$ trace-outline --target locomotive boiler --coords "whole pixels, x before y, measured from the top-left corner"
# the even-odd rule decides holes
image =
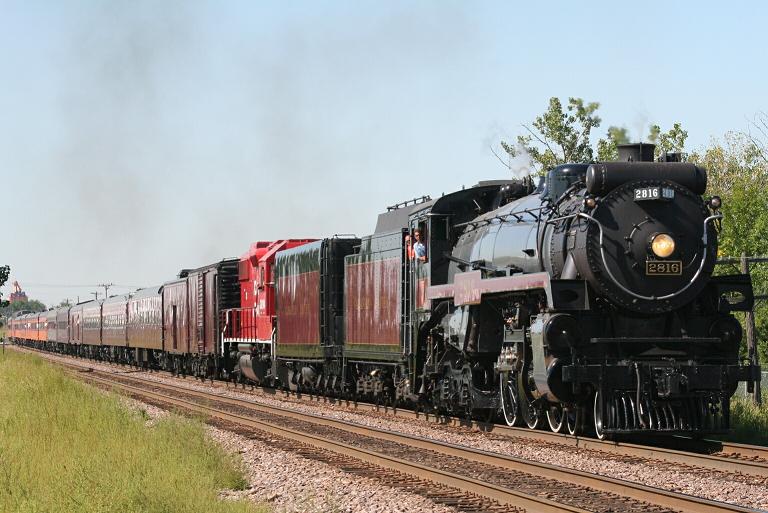
[[[632,432],[715,432],[729,429],[729,400],[741,380],[752,386],[760,367],[743,364],[738,355],[743,331],[731,312],[751,309],[753,298],[748,276],[713,276],[717,253],[717,232],[721,218],[719,197],[704,199],[706,171],[671,154],[653,162],[653,145],[641,144],[620,146],[620,161],[587,165],[575,164],[556,167],[536,189],[528,181],[501,186],[493,208],[453,228],[461,230],[448,258],[451,262],[445,284],[432,284],[426,296],[433,301],[432,314],[426,325],[425,391],[446,408],[494,408],[496,398],[507,424],[525,423],[533,429],[546,419],[553,430],[579,431],[589,416],[598,438]]]

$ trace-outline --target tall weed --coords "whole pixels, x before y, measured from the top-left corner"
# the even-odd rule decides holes
[[[765,402],[761,405],[755,405],[751,398],[735,395],[731,400],[731,425],[733,429],[733,433],[728,435],[724,438],[730,441],[752,444],[763,445],[768,445],[768,406]]]
[[[149,427],[140,413],[127,409],[114,394],[104,394],[67,376],[61,371],[43,362],[39,357],[8,351],[0,357],[0,511],[7,512],[115,513],[136,512],[192,512],[221,513],[258,511],[255,507],[245,502],[226,502],[217,497],[221,489],[241,489],[246,484],[236,461],[206,439],[202,423],[172,415]]]

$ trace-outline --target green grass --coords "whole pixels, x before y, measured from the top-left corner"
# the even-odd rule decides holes
[[[0,512],[169,512],[194,512],[217,513],[265,511],[245,502],[220,501],[216,495],[223,489],[243,489],[245,482],[237,461],[205,438],[204,427],[201,422],[172,415],[149,428],[145,424],[146,416],[125,407],[114,394],[104,394],[68,377],[36,356],[7,351],[0,358]]]
[[[733,429],[733,433],[722,438],[729,441],[761,445],[768,445],[768,404],[764,403],[759,406],[754,404],[751,398],[737,395],[731,399],[731,425]]]

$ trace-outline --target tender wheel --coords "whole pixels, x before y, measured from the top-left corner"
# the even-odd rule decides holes
[[[566,429],[568,434],[574,436],[580,435],[583,427],[582,424],[582,407],[574,406],[566,409],[565,419]]]
[[[502,412],[504,419],[508,426],[516,426],[519,422],[519,406],[516,387],[516,380],[514,377],[510,380],[507,374],[500,377],[500,392],[502,408]]]
[[[553,405],[548,408],[546,412],[547,421],[552,432],[558,433],[562,431],[564,427],[566,419],[566,414],[563,404]]]

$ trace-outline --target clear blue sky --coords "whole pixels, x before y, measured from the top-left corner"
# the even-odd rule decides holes
[[[690,132],[689,149],[699,148],[727,131],[746,129],[748,117],[768,109],[766,94],[767,11],[765,2],[603,2],[303,2],[39,1],[0,1],[0,169],[3,191],[0,263],[7,263],[30,296],[50,303],[87,294],[92,288],[64,288],[57,285],[88,285],[108,281],[123,285],[151,285],[172,278],[179,269],[242,254],[252,240],[372,232],[377,213],[387,205],[422,194],[436,195],[479,180],[508,176],[488,150],[489,143],[514,136],[545,107],[550,96],[576,96],[601,103],[602,135],[609,124],[624,125],[638,138],[652,121],[666,128],[678,120]]]

